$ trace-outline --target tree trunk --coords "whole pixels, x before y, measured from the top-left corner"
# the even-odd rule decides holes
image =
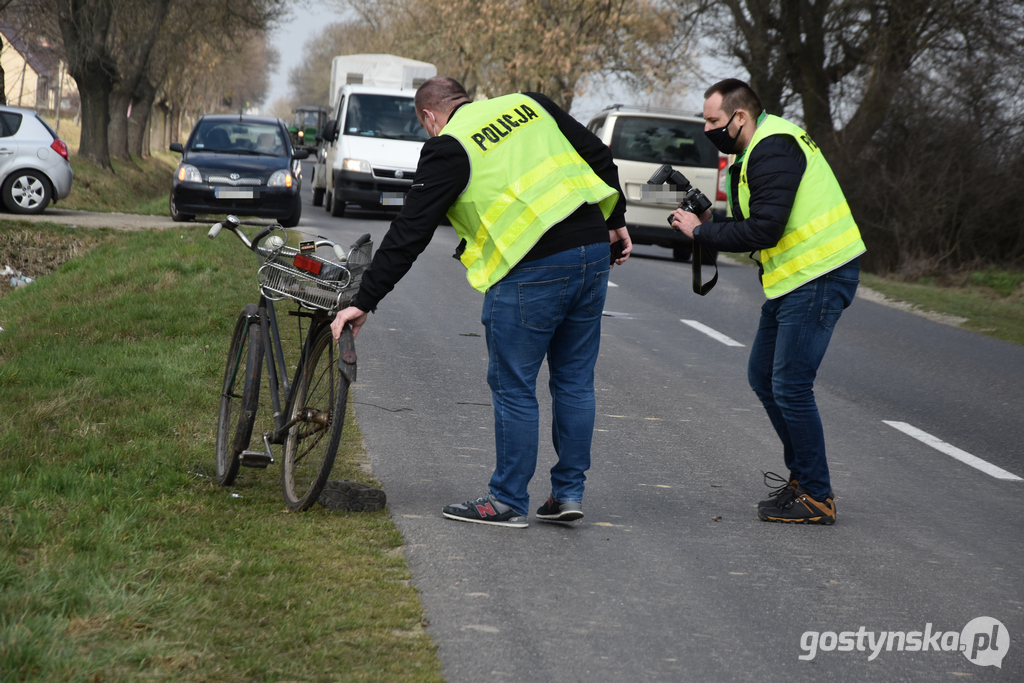
[[[133,157],[138,158],[149,155],[149,150],[146,146],[147,137],[146,133],[149,127],[153,105],[156,93],[156,89],[148,78],[143,77],[136,89],[132,99],[132,114],[128,121],[128,142],[129,152]]]
[[[102,168],[111,169],[108,143],[109,101],[115,70],[114,65],[105,46],[110,28],[113,6],[110,0],[87,0],[75,2],[71,0],[56,0],[58,20],[68,61],[68,72],[76,81],[80,93],[81,139],[78,155],[89,159]]]
[[[79,87],[80,94],[81,134],[79,156],[89,159],[102,168],[111,169],[108,141],[109,110],[108,109],[111,86],[109,79],[101,70],[100,75],[80,73],[72,73]]]
[[[7,103],[6,97],[5,74],[2,65],[0,65],[0,105],[6,105]],[[0,38],[0,51],[3,47],[3,41],[1,36]]]
[[[171,142],[181,141],[180,134],[180,121],[181,117],[180,108],[178,105],[172,105],[169,110],[169,130],[169,138]]]
[[[109,121],[108,128],[110,156],[121,160],[130,160],[128,142],[128,113],[131,102],[131,96],[120,87],[116,87],[109,96]]]

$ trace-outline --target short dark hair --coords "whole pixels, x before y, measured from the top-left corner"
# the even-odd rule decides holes
[[[425,81],[417,90],[414,101],[417,113],[426,108],[440,113],[447,114],[460,102],[470,100],[463,85],[453,78],[445,76],[436,76]]]
[[[715,93],[722,94],[722,106],[725,113],[731,116],[738,109],[744,109],[756,118],[763,110],[761,100],[751,87],[745,82],[738,79],[731,78],[722,80],[708,88],[703,95],[705,100]]]

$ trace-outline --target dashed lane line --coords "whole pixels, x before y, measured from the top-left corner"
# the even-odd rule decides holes
[[[1010,481],[1024,481],[1024,479],[941,440],[934,436],[903,422],[882,420],[884,423],[920,441],[933,448],[998,479]]]
[[[728,346],[737,347],[744,347],[744,344],[740,343],[721,333],[697,321],[693,320],[681,319],[681,322],[714,339]]]

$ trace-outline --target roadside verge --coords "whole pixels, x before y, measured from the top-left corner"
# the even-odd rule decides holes
[[[439,681],[436,649],[423,628],[422,609],[402,552],[402,540],[387,513],[343,513],[318,508],[302,514],[289,513],[281,501],[278,470],[245,470],[232,490],[210,483],[218,387],[236,311],[255,296],[254,261],[236,242],[206,240],[206,225],[175,225],[180,229],[105,233],[104,240],[47,276],[0,299],[0,494],[0,677],[21,680],[292,680]],[[332,477],[376,483],[361,467],[362,440],[344,444]]]

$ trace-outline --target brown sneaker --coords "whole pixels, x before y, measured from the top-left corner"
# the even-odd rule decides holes
[[[770,506],[758,509],[758,518],[764,521],[803,524],[810,524],[833,525],[836,520],[836,511],[833,496],[829,495],[822,501],[815,500],[797,483],[791,488],[784,489]]]

